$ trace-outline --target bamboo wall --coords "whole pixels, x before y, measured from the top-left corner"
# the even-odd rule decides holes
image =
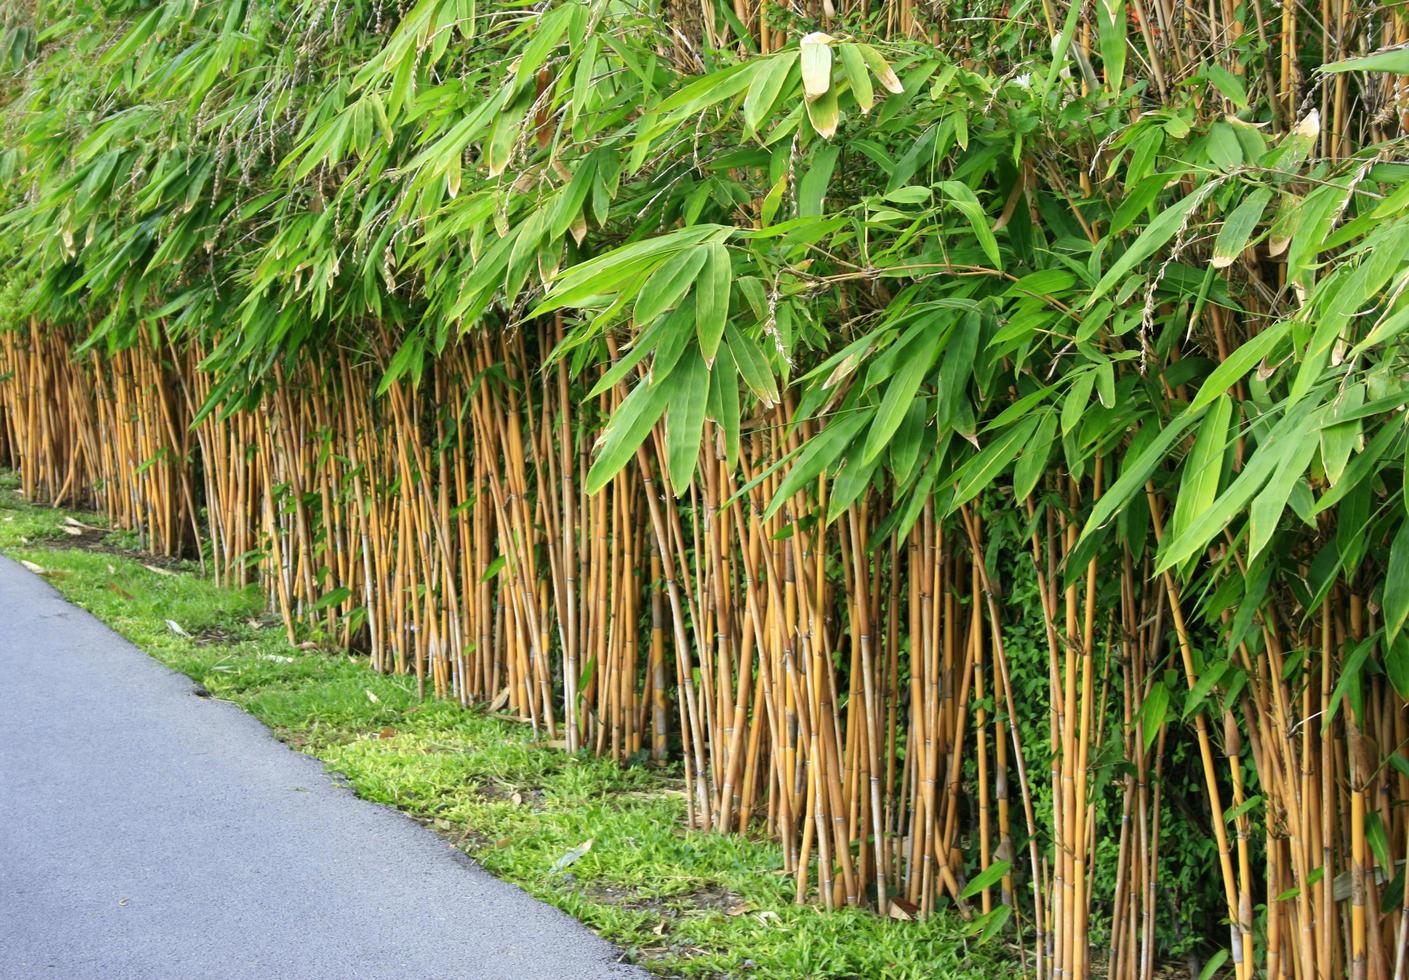
[[[828,483],[803,488],[777,510],[767,508],[787,470],[769,466],[817,433],[788,427],[787,399],[747,423],[736,468],[719,432],[708,430],[699,478],[678,504],[664,485],[661,429],[598,496],[583,492],[596,429],[626,392],[619,385],[586,402],[562,365],[540,366],[561,327],[544,321],[535,333],[475,334],[429,366],[417,386],[403,380],[373,396],[393,339],[375,337],[370,354],[311,354],[249,404],[195,416],[213,390],[195,352],[138,347],[108,356],[71,356],[65,331],[0,334],[0,446],[29,498],[98,507],[161,554],[201,553],[219,582],[261,585],[294,640],[301,623],[369,653],[374,669],[415,675],[424,693],[511,712],[563,744],[625,761],[680,760],[691,826],[775,837],[801,902],[872,906],[899,919],[927,915],[947,900],[971,917],[1011,908],[1025,924],[1027,962],[1043,975],[1152,976],[1160,964],[1161,846],[1175,802],[1202,810],[1214,841],[1236,977],[1267,976],[1399,975],[1403,968],[1409,897],[1384,902],[1409,847],[1409,775],[1382,761],[1409,739],[1403,701],[1380,675],[1324,729],[1344,651],[1374,630],[1376,610],[1349,594],[1303,623],[1294,596],[1269,596],[1234,653],[1245,678],[1218,707],[1187,718],[1142,713],[1167,652],[1192,690],[1201,637],[1174,576],[1153,574],[1149,555],[1104,556],[1064,583],[1060,569],[1080,531],[1057,507],[1034,513],[1018,569],[1037,597],[1046,662],[1017,665],[1047,677],[1046,704],[1025,703],[1013,684],[1011,583],[989,581],[994,564],[972,560],[990,544],[981,509],[970,505],[946,522],[928,500],[907,534],[888,533],[884,504],[869,492],[828,524]],[[1202,801],[1173,801],[1163,795],[1181,744],[1202,784]],[[1092,861],[1107,841],[1118,857],[1113,890],[1092,896]],[[1047,493],[1100,496],[1100,467],[1080,480],[1049,474]],[[1038,719],[1051,751],[1027,747],[1015,718]],[[1006,871],[970,895],[970,877],[1002,860]],[[1149,496],[1151,535],[1160,536],[1167,502]],[[1115,799],[1119,821],[1106,817],[1099,801]]]

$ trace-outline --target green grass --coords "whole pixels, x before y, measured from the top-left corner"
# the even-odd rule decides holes
[[[66,516],[96,526],[100,518],[30,505],[21,498],[10,475],[0,473],[0,551],[40,567],[55,587],[163,663],[191,677],[218,698],[238,703],[291,745],[324,761],[363,797],[400,808],[438,831],[491,871],[582,920],[657,974],[684,976],[814,977],[983,977],[1000,970],[1001,949],[971,943],[956,918],[939,915],[926,922],[892,922],[854,909],[831,913],[791,903],[791,878],[781,874],[781,853],[769,842],[683,830],[684,803],[678,779],[649,768],[625,768],[584,755],[575,758],[539,743],[527,725],[445,702],[417,699],[413,679],[377,675],[357,656],[291,646],[255,591],[217,587],[188,565],[153,571],[128,535],[88,531],[80,538],[61,529]]]

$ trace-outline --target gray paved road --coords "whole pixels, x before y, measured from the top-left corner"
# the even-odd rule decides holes
[[[487,874],[430,832],[394,811],[360,800],[331,780],[318,763],[279,744],[260,723],[232,705],[193,696],[191,681],[160,666],[20,566],[0,557],[0,978],[104,978],[592,978],[645,976],[616,962],[619,953],[579,923]]]

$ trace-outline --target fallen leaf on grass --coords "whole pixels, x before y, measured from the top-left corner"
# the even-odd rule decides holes
[[[81,522],[71,517],[64,517],[63,527],[67,528],[74,528],[79,529],[80,533],[84,531],[102,531],[103,529]]]
[[[564,853],[550,868],[549,873],[554,874],[559,873],[579,860],[590,851],[593,843],[592,838]]]
[[[388,739],[393,738],[398,734],[395,728],[388,726],[380,730],[378,734],[378,738],[383,739]]]
[[[191,634],[188,632],[175,621],[167,618],[165,622],[170,631],[179,636],[187,638],[191,638]]]
[[[21,559],[20,564],[33,573],[42,576],[47,576],[51,573],[42,566],[27,560]]]
[[[901,921],[913,921],[913,916],[898,903],[892,900],[888,913],[891,918]]]
[[[257,659],[274,662],[289,664],[294,662],[294,658],[286,656],[271,654],[260,654]]]
[[[516,791],[511,794],[510,801],[516,805],[523,805],[523,795]]]
[[[499,710],[508,702],[511,692],[511,688],[505,687],[495,698],[491,703],[488,710],[491,712],[495,712]]]
[[[106,584],[108,588],[124,598],[130,600],[135,601],[135,597],[130,593],[113,582],[107,582]]]
[[[151,564],[143,564],[144,568],[156,574],[171,577],[175,577],[177,573]]]
[[[750,910],[749,905],[745,902],[739,902],[725,910],[727,915],[731,917],[736,917],[744,914]]]
[[[662,919],[654,928],[652,931],[655,936],[663,936],[668,928],[667,920]]]
[[[86,533],[83,528],[74,526],[67,524],[59,526],[61,530],[70,535],[80,537]]]
[[[380,703],[380,699],[369,689],[365,689],[365,693],[370,702],[374,704]]]

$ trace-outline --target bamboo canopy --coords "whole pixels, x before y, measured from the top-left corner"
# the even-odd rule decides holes
[[[0,11],[0,454],[31,498],[99,508],[157,553],[196,556],[219,582],[261,587],[290,635],[317,628],[383,671],[414,675],[424,694],[512,713],[570,750],[679,770],[692,829],[774,838],[800,901],[912,919],[948,910],[1007,940],[1038,977],[1147,977],[1187,959],[1234,977],[1404,977],[1409,936],[1409,630],[1409,295],[1409,11],[1363,0],[1294,5],[1269,0],[920,3],[552,0],[529,6],[458,1],[41,0]]]

